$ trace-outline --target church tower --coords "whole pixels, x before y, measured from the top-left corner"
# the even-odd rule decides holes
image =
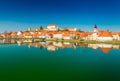
[[[29,27],[27,31],[31,31],[31,27],[30,29]]]
[[[95,24],[94,28],[94,32],[97,33],[98,31],[97,25]]]

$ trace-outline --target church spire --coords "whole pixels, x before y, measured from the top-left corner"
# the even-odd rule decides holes
[[[97,25],[95,24],[94,28],[98,29],[97,28]]]
[[[94,28],[94,32],[98,32],[97,25],[95,23]]]

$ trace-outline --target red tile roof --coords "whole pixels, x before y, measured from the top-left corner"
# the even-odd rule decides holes
[[[32,34],[28,32],[26,32],[25,31],[24,36],[32,36]]]
[[[64,33],[63,36],[65,37],[69,37],[70,35],[70,33]]]
[[[107,30],[106,31],[102,31],[98,33],[99,37],[112,37],[112,33]]]

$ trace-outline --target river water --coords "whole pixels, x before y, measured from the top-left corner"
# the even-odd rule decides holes
[[[33,43],[29,41],[21,41],[7,40],[1,40],[0,45],[0,81],[120,81],[120,45],[102,44],[84,44],[78,43],[60,42],[35,42]]]

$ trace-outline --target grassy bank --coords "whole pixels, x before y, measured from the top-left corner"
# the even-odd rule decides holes
[[[42,40],[38,38],[33,38],[35,39],[31,38],[0,38],[0,40],[6,39],[9,40],[34,40],[34,42],[39,42],[43,41],[48,42],[46,41],[57,42],[64,42],[77,43],[82,43],[95,44],[99,43],[106,44],[116,44],[120,45],[120,41],[115,40],[111,41],[102,41],[88,40],[66,40],[58,39],[60,40],[56,39],[46,39]]]
[[[95,44],[99,43],[106,44],[120,44],[120,41],[115,41],[117,40],[111,41],[101,41],[89,40],[61,40],[49,39],[44,40],[47,41],[52,41],[61,42],[65,42],[78,43],[82,43]]]

